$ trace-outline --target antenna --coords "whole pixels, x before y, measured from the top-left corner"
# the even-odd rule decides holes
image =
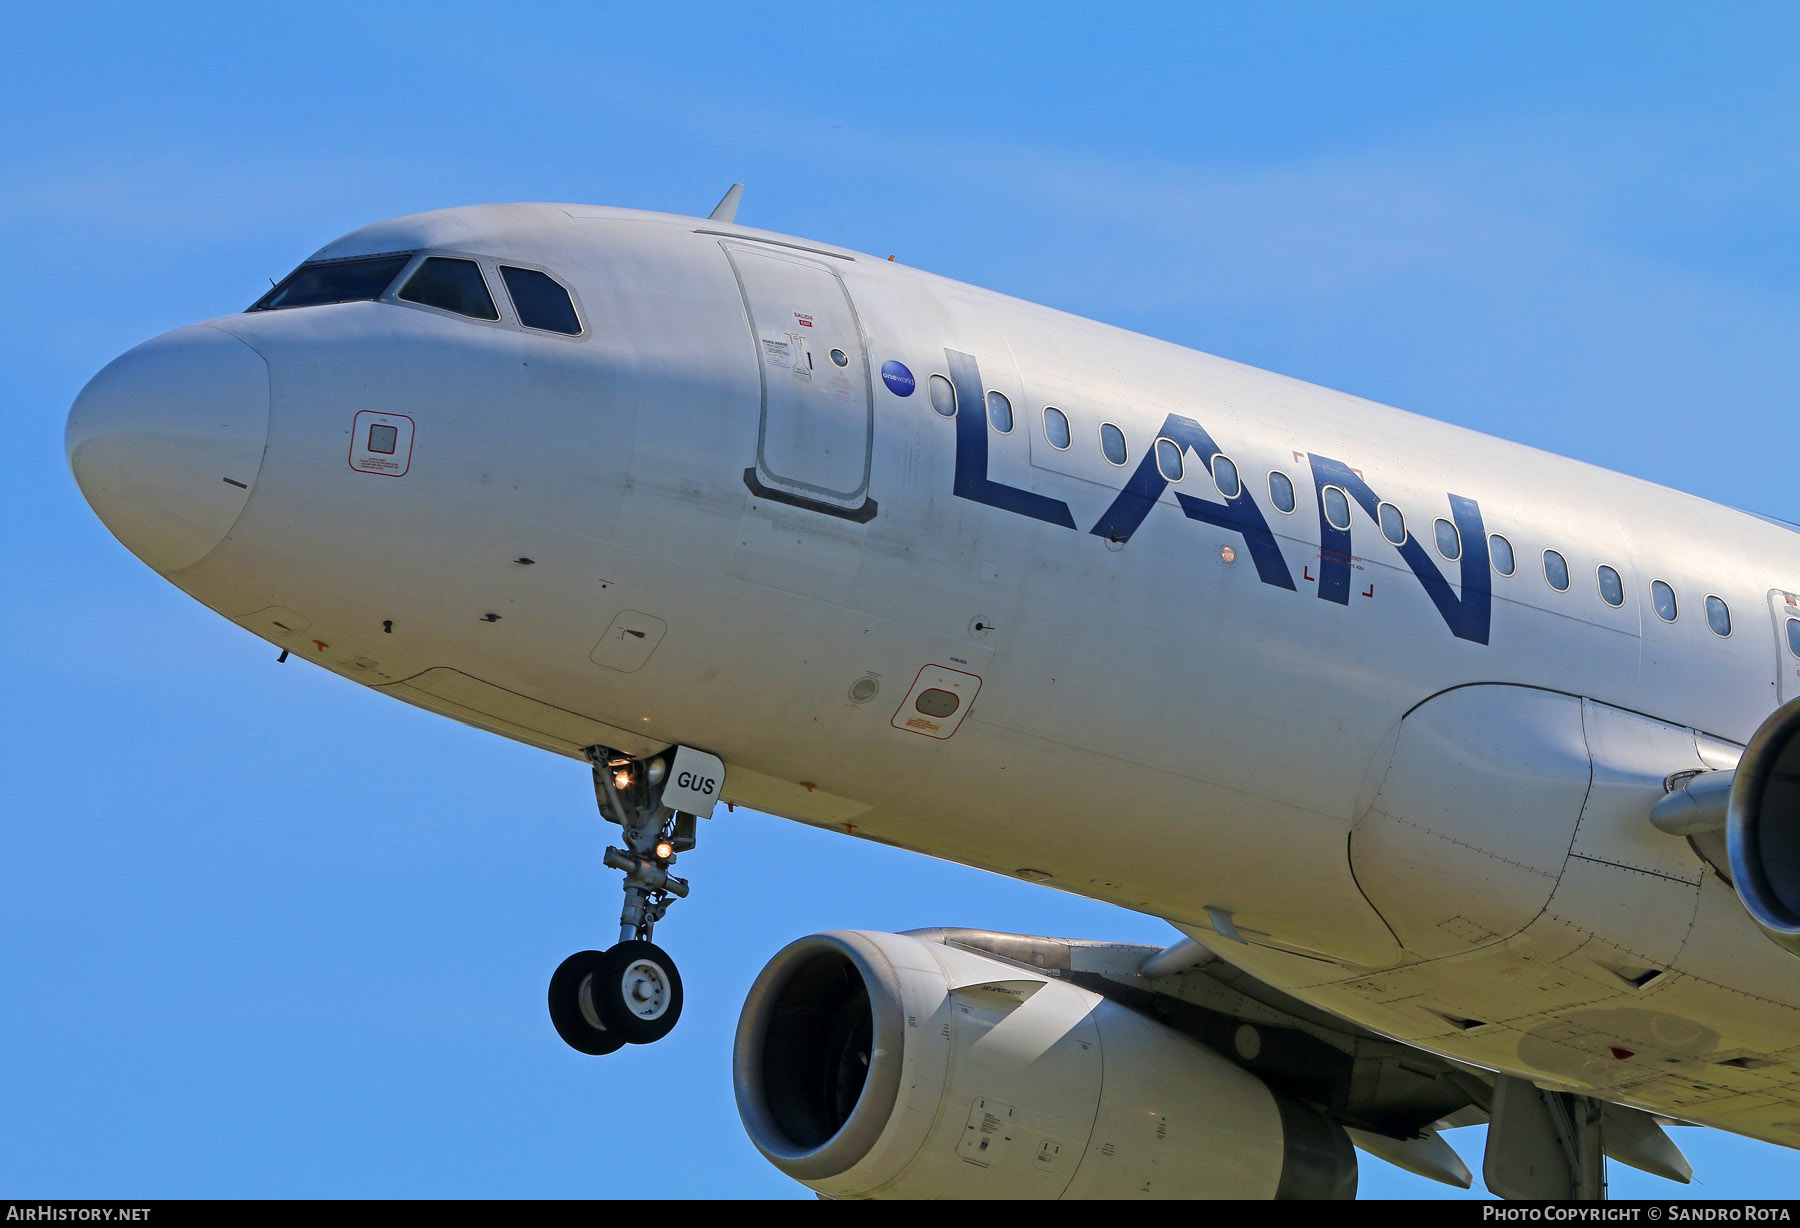
[[[743,191],[743,183],[734,183],[728,190],[709,215],[709,220],[731,224],[735,222],[735,216]]]

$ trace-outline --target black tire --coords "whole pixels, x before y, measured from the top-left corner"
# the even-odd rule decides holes
[[[602,952],[589,950],[576,953],[563,961],[551,978],[548,991],[548,1007],[552,1023],[559,1036],[572,1048],[584,1054],[599,1056],[609,1054],[623,1047],[626,1040],[599,1023],[600,1017],[592,1002],[592,978],[604,956]],[[584,997],[588,999],[584,1010]]]
[[[678,1021],[684,1004],[681,978],[670,956],[653,943],[634,940],[619,943],[604,953],[592,974],[592,1002],[608,1033],[634,1044],[652,1043],[667,1035]]]

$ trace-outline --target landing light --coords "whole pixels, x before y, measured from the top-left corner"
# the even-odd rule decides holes
[[[615,772],[613,779],[615,788],[623,789],[629,788],[632,782],[632,777],[629,769],[622,769]]]
[[[672,843],[665,840],[658,843],[655,847],[655,855],[658,860],[669,860],[673,855],[675,850]]]

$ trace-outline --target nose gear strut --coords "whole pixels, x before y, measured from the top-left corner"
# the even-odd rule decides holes
[[[620,920],[620,942],[651,939],[655,923],[662,918],[673,898],[684,898],[690,890],[686,881],[667,872],[678,853],[694,847],[695,816],[682,814],[660,804],[669,761],[660,755],[644,763],[594,747],[587,751],[593,770],[596,800],[603,817],[622,827],[626,849],[607,847],[603,864],[625,873],[624,902]]]
[[[640,759],[597,746],[585,751],[593,770],[595,796],[602,816],[622,828],[624,848],[607,847],[603,864],[625,874],[618,943],[604,952],[583,951],[564,960],[549,984],[549,1012],[557,1032],[572,1047],[587,1054],[611,1053],[627,1043],[646,1044],[660,1039],[675,1027],[683,1006],[682,981],[671,957],[651,941],[654,928],[674,900],[688,896],[689,884],[669,871],[678,854],[694,847],[698,817],[663,804],[664,786],[670,771],[669,754]]]

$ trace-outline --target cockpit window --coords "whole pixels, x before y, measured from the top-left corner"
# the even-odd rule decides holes
[[[498,313],[479,266],[472,260],[444,257],[431,257],[424,261],[399,292],[400,299],[450,311],[468,317],[484,320],[498,320]]]
[[[581,325],[568,291],[548,275],[538,271],[503,265],[500,270],[512,299],[521,324],[526,327],[570,335],[580,335]]]
[[[304,263],[250,307],[250,312],[377,299],[411,258],[410,253],[378,257]]]

